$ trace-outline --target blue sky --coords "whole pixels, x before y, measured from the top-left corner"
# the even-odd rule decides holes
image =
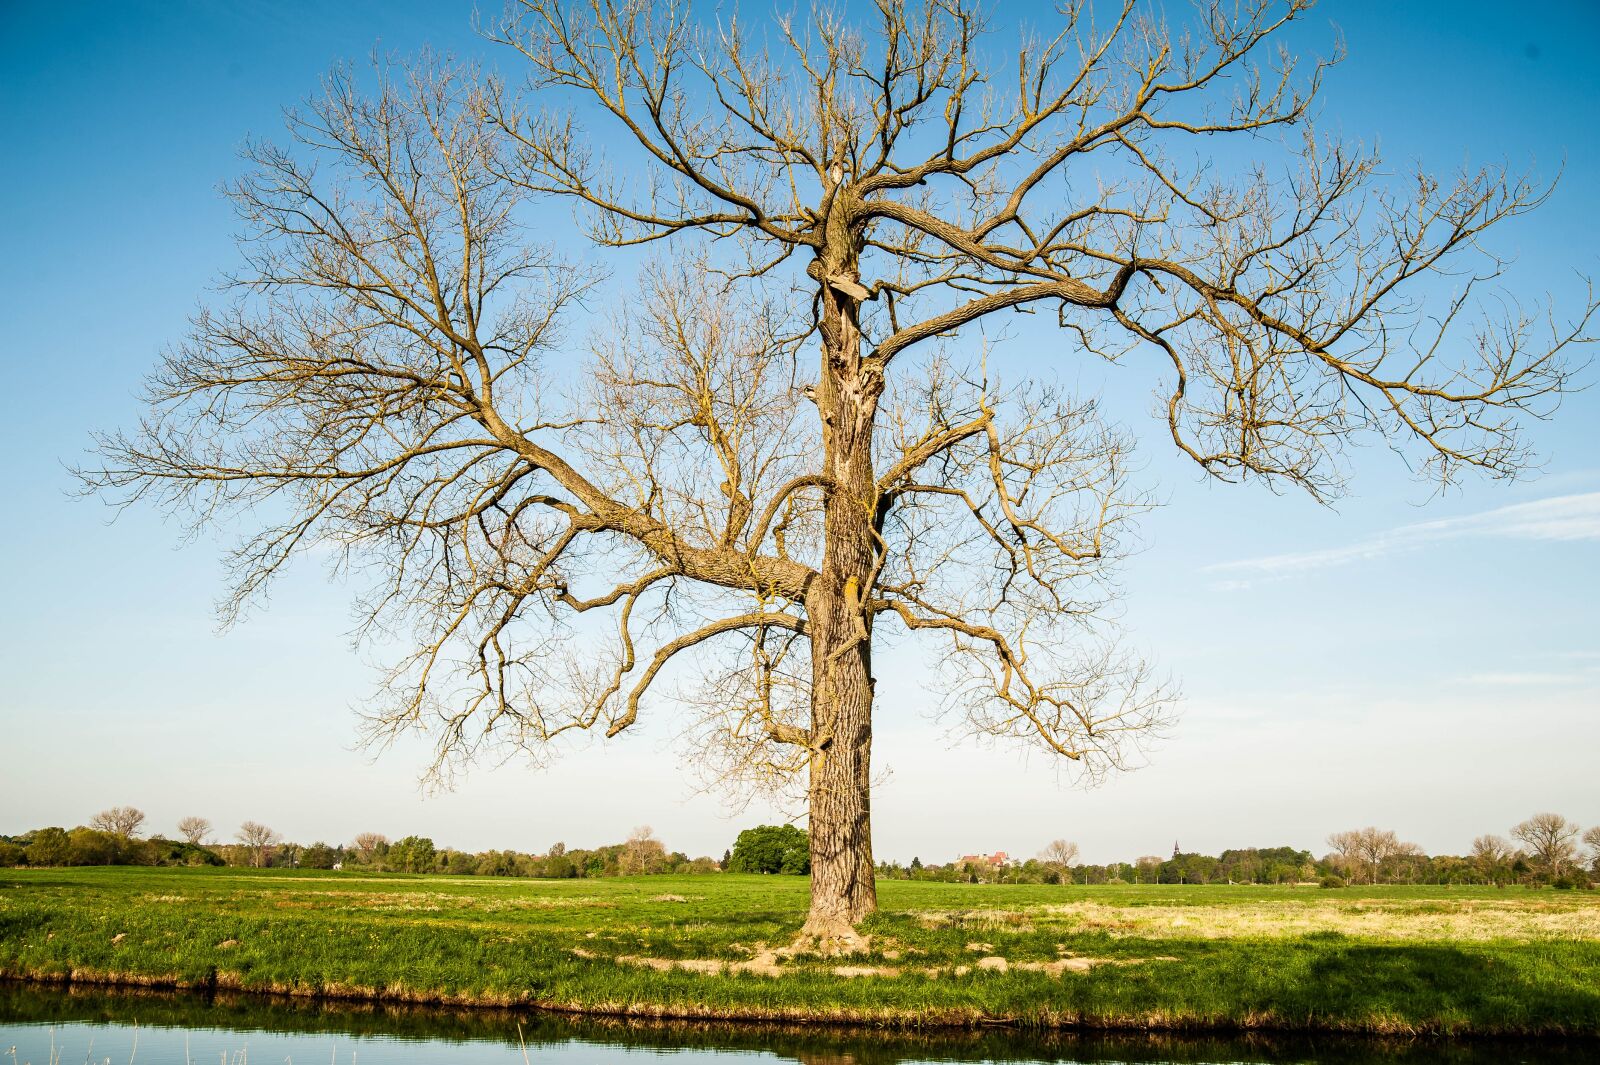
[[[349,591],[303,563],[242,626],[216,632],[220,537],[189,541],[157,512],[133,509],[113,523],[101,503],[73,499],[65,465],[83,456],[90,430],[131,423],[137,382],[233,256],[233,220],[215,187],[240,170],[235,151],[246,135],[279,136],[281,108],[305,96],[331,61],[429,44],[516,68],[472,33],[470,4],[403,2],[65,5],[14,1],[0,7],[0,213],[0,288],[5,522],[0,523],[6,609],[0,613],[0,832],[83,821],[107,804],[138,804],[158,831],[195,812],[225,829],[252,817],[298,839],[347,839],[359,830],[425,834],[466,849],[600,844],[647,822],[675,849],[717,853],[764,809],[731,812],[695,787],[675,758],[669,707],[638,734],[573,750],[548,770],[484,766],[450,794],[426,796],[415,785],[424,752],[402,746],[374,759],[353,749],[356,704],[373,683],[372,663],[349,649]],[[1134,372],[1084,372],[1026,345],[1010,355],[1018,372],[1101,385],[1141,442],[1148,480],[1166,502],[1142,524],[1145,548],[1126,569],[1131,637],[1183,685],[1183,719],[1146,766],[1089,792],[1071,787],[1045,759],[956,743],[926,717],[921,658],[898,650],[881,666],[878,763],[889,770],[873,805],[880,856],[936,860],[987,848],[1027,854],[1064,835],[1098,862],[1169,850],[1286,843],[1320,850],[1328,832],[1375,822],[1434,851],[1455,851],[1542,808],[1600,823],[1594,756],[1600,744],[1600,392],[1580,391],[1537,433],[1544,473],[1515,485],[1474,482],[1436,499],[1386,450],[1355,455],[1351,494],[1332,509],[1305,498],[1206,482],[1171,454],[1147,416],[1150,380]],[[1564,176],[1549,204],[1496,238],[1518,261],[1510,281],[1517,294],[1573,306],[1585,273],[1599,273],[1600,73],[1588,51],[1600,34],[1600,9],[1590,3],[1405,5],[1328,3],[1291,37],[1292,47],[1325,50],[1336,21],[1351,52],[1325,88],[1323,125],[1439,170],[1498,160]]]

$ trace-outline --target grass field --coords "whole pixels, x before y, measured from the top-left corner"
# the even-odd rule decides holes
[[[868,921],[872,953],[844,960],[782,955],[803,920],[807,886],[802,878],[733,875],[563,881],[124,867],[93,869],[0,871],[0,974],[13,977],[244,989],[296,994],[549,1007],[660,1016],[836,1020],[888,1024],[1016,1024],[1191,1029],[1235,1027],[1361,1031],[1600,1035],[1600,896],[1587,892],[1439,888],[1047,887],[881,883],[882,912]]]

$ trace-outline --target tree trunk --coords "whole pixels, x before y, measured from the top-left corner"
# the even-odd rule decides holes
[[[870,826],[870,764],[874,679],[871,672],[871,616],[865,607],[875,575],[877,490],[872,447],[876,411],[883,384],[881,366],[862,356],[855,295],[836,289],[827,279],[856,278],[855,252],[846,238],[844,254],[820,256],[812,270],[821,284],[822,367],[816,397],[822,428],[824,470],[832,482],[824,506],[824,548],[820,576],[808,594],[806,605],[813,661],[812,716],[813,750],[809,770],[809,822],[811,861],[811,909],[801,935],[828,950],[849,949],[860,943],[853,926],[877,908]]]

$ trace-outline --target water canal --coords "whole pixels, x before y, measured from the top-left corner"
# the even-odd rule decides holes
[[[1600,1043],[1585,1041],[1378,1040],[1340,1037],[1294,1037],[1253,1034],[1228,1037],[1029,1032],[1007,1029],[891,1033],[839,1028],[655,1023],[616,1019],[578,1019],[526,1012],[341,1005],[239,995],[206,996],[160,992],[113,992],[0,983],[0,1065],[242,1065],[275,1063],[496,1065],[522,1062],[573,1065],[619,1062],[642,1065],[671,1059],[676,1065],[717,1065],[794,1062],[809,1065],[890,1065],[943,1062],[1204,1063],[1289,1062],[1330,1064],[1442,1062],[1455,1065],[1521,1062],[1530,1065],[1600,1059]]]

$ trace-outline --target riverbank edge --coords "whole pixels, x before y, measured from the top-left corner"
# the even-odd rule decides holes
[[[69,973],[0,970],[0,981],[22,985],[170,991],[203,994],[221,991],[250,996],[318,1002],[540,1012],[563,1016],[678,1022],[717,1022],[742,1025],[820,1024],[842,1029],[891,1031],[1003,1029],[1200,1035],[1257,1033],[1316,1034],[1394,1038],[1511,1039],[1556,1037],[1600,1040],[1600,1031],[1556,1026],[1514,1027],[1473,1026],[1461,1022],[1417,1024],[1382,1018],[1354,1020],[1311,1016],[1290,1021],[1266,1011],[1225,1017],[1177,1016],[1162,1013],[1098,1015],[1043,1010],[1028,1016],[994,1016],[948,1007],[914,1011],[887,1009],[874,1011],[821,1007],[696,1007],[679,1004],[625,1003],[583,1003],[548,999],[344,985],[322,986],[250,984],[229,973],[217,973],[208,981],[187,981],[175,977],[76,968]]]

